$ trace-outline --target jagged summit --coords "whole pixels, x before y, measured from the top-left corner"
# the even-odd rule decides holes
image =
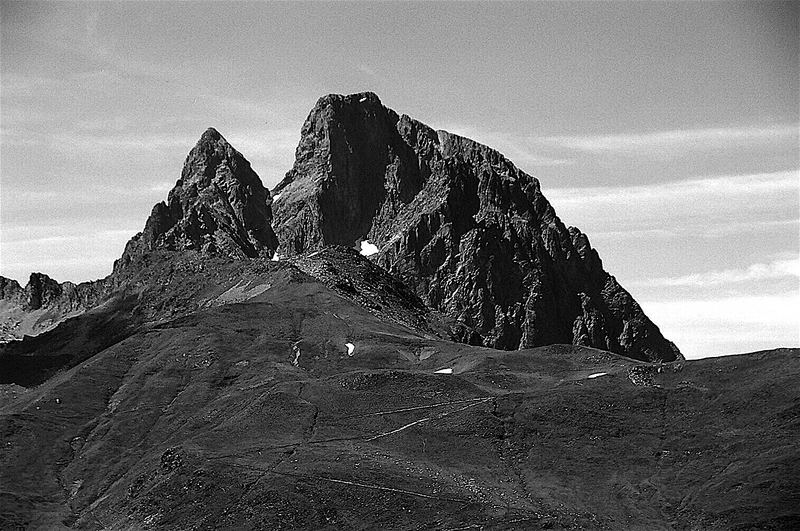
[[[138,234],[127,244],[125,252],[114,268],[124,267],[134,255],[158,248],[178,250],[189,249],[234,257],[256,257],[262,255],[271,257],[277,247],[277,241],[271,227],[270,195],[246,159],[214,128],[207,128],[187,157],[180,178],[170,192],[167,201],[155,205],[142,233]]]
[[[280,222],[273,224],[283,253],[293,254],[333,244],[352,246],[356,240],[364,238],[372,225],[379,208],[387,198],[408,201],[418,193],[424,179],[417,164],[405,164],[395,169],[392,182],[384,183],[387,165],[394,161],[401,163],[417,158],[412,148],[399,136],[395,127],[400,118],[394,111],[383,106],[375,94],[367,92],[345,96],[331,95],[320,98],[304,123],[294,165],[273,191],[281,197],[273,205],[273,211],[281,211]]]
[[[564,226],[543,194],[538,180],[518,169],[499,152],[467,138],[437,130],[383,106],[373,93],[331,95],[320,98],[304,123],[294,165],[275,190],[274,223],[282,254],[297,254],[334,244],[352,246],[365,239],[381,251],[372,258],[415,290],[424,301],[462,324],[452,331],[457,340],[506,350],[556,343],[570,343],[602,348],[643,360],[671,360],[681,356],[677,348],[663,336],[628,293],[603,269],[601,260],[582,231]]]
[[[229,145],[222,135],[213,127],[208,127],[201,136],[196,145],[219,144]]]

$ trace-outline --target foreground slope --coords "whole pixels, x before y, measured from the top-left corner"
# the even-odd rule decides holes
[[[152,256],[138,274],[176,280],[139,298],[139,313],[152,316],[130,335],[30,389],[4,384],[0,398],[2,528],[159,529],[337,529],[449,529],[475,525],[500,529],[562,528],[655,529],[791,528],[798,520],[800,481],[796,475],[800,363],[799,351],[780,351],[660,365],[639,363],[598,349],[561,345],[509,352],[452,343],[394,317],[396,312],[359,305],[360,283],[338,290],[287,262],[222,261],[197,254],[170,269]],[[41,336],[42,345],[29,355],[44,355],[51,331]],[[65,350],[84,339],[65,337],[58,339]]]
[[[664,338],[635,301],[602,266],[602,262],[585,235],[575,228],[566,228],[544,196],[536,179],[519,170],[497,151],[466,138],[433,129],[383,106],[375,94],[363,93],[346,96],[330,95],[320,99],[304,123],[294,165],[274,191],[274,226],[282,254],[297,254],[331,245],[359,246],[365,240],[379,248],[374,260],[415,290],[426,303],[460,323],[452,330],[458,341],[504,349],[515,349],[557,343],[571,343],[610,350],[636,359],[671,361],[681,357],[677,347]]]

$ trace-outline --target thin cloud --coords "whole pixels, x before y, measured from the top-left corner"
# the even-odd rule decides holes
[[[800,342],[800,323],[797,317],[800,313],[800,292],[763,296],[746,296],[724,297],[701,300],[639,300],[646,314],[657,323],[664,335],[674,341],[687,358],[696,358],[725,355],[772,348],[797,346]]]
[[[125,244],[140,228],[100,230],[86,229],[76,233],[47,235],[41,231],[33,230],[33,237],[26,238],[18,231],[15,239],[3,227],[3,252],[0,258],[0,274],[24,282],[32,271],[41,271],[60,281],[67,280],[78,282],[103,277],[110,272],[113,262],[122,253]]]
[[[767,323],[793,325],[796,332],[800,313],[800,293],[787,293],[783,294],[723,297],[697,300],[673,300],[667,299],[655,301],[640,302],[646,311],[657,313],[671,322],[684,323],[700,322],[709,324],[714,323],[720,324],[729,322],[754,324]]]
[[[98,240],[108,240],[117,241],[121,238],[129,238],[137,232],[137,229],[126,229],[124,230],[111,230],[91,231],[67,235],[47,236],[15,239],[11,238],[4,238],[6,244],[27,245],[38,245],[68,243],[82,243],[89,239]]]
[[[664,245],[681,246],[690,241],[697,245],[719,245],[713,241],[747,237],[749,242],[761,236],[770,241],[791,241],[800,226],[800,172],[792,171],[745,175],[719,176],[675,182],[658,183],[649,185],[545,189],[544,193],[565,224],[579,227],[588,233],[591,241],[601,248],[619,249],[644,241],[649,245],[659,242]]]
[[[266,115],[268,108],[265,104],[243,99],[226,96],[222,96],[206,93],[197,96],[209,110],[216,110],[228,114],[232,113],[244,116],[251,116]]]
[[[593,202],[620,205],[650,203],[656,202],[663,205],[665,201],[678,201],[696,204],[705,199],[746,199],[752,202],[758,195],[770,195],[783,194],[800,191],[800,170],[742,175],[719,176],[646,185],[614,187],[558,188],[547,190],[547,196],[560,204]]]
[[[77,55],[87,60],[102,66],[101,70],[112,69],[112,77],[117,73],[149,78],[161,81],[181,81],[182,73],[179,68],[138,60],[128,55],[117,53],[109,42],[102,37],[100,30],[103,25],[98,11],[92,10],[86,16],[83,32],[63,31],[54,34],[32,38],[54,48]]]
[[[703,235],[712,238],[752,232],[777,231],[785,230],[791,227],[797,232],[798,226],[800,226],[800,219],[796,217],[791,219],[763,220],[752,220],[748,222],[737,222],[726,221],[723,225],[709,226],[704,227]]]
[[[26,131],[14,128],[4,128],[0,130],[4,145],[44,146],[59,152],[90,154],[94,153],[153,152],[165,150],[187,152],[198,140],[200,131],[194,135],[165,133],[145,134],[123,132],[130,127],[126,117],[104,120],[85,120],[80,122],[69,132],[46,132]],[[266,128],[260,129],[238,130],[223,134],[235,148],[248,158],[292,158],[300,137],[300,131],[296,128]],[[173,125],[172,121],[165,120],[160,126]]]
[[[630,282],[630,286],[663,287],[694,287],[699,288],[732,284],[737,283],[787,278],[800,278],[800,258],[792,258],[788,259],[778,259],[770,262],[753,264],[745,268],[734,269],[716,270],[675,277],[666,277],[647,279]]]
[[[14,72],[3,73],[2,88],[4,99],[10,96],[26,96],[36,89],[57,87],[63,84],[64,80],[50,77],[22,75]]]
[[[187,149],[194,145],[197,139],[184,135],[160,134],[139,135],[131,134],[110,135],[106,133],[61,133],[47,136],[51,148],[57,151],[70,153],[123,152],[152,152],[167,149]]]
[[[584,136],[559,136],[541,137],[535,140],[545,144],[596,154],[602,153],[647,154],[665,156],[678,152],[710,150],[736,147],[740,145],[789,142],[796,146],[800,132],[800,126],[796,124],[782,124],[760,127],[709,128],[660,131],[656,132]]]
[[[546,195],[562,219],[568,223],[592,229],[591,234],[625,232],[635,236],[638,231],[655,231],[641,235],[670,236],[690,231],[696,236],[718,237],[741,231],[780,229],[789,227],[797,221],[800,203],[800,173],[796,170],[744,175],[732,175],[632,186],[573,188],[557,188],[544,190]]]
[[[692,235],[716,238],[745,233],[762,232],[770,230],[781,230],[793,226],[797,228],[800,224],[800,219],[763,220],[754,220],[747,222],[739,222],[727,220],[716,224],[711,224],[707,221],[699,222],[685,222],[680,227],[613,230],[591,230],[592,240],[605,239],[612,241],[618,241],[622,239],[636,239],[643,238],[648,239],[659,238],[663,239],[678,238]]]
[[[163,182],[155,184],[150,187],[150,191],[155,192],[163,193],[171,191],[175,184],[175,183],[171,181],[169,182]]]
[[[491,147],[500,152],[517,166],[539,167],[546,166],[561,166],[573,164],[573,160],[569,158],[549,156],[546,149],[517,136],[499,132],[483,130],[475,127],[461,124],[447,124],[443,129],[451,133],[462,136]]]
[[[374,69],[363,63],[355,64],[355,68],[360,72],[364,74],[373,80],[378,82],[382,84],[390,84],[389,79],[384,75],[378,72]]]
[[[242,131],[233,131],[227,138],[232,145],[248,159],[278,159],[288,161],[286,168],[288,170],[294,158],[294,151],[300,139],[300,132],[297,128],[265,129]]]

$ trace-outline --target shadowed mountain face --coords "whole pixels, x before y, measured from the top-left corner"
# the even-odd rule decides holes
[[[601,260],[583,233],[562,223],[540,190],[539,182],[516,167],[496,151],[468,139],[433,129],[383,106],[373,93],[346,96],[332,95],[320,99],[304,124],[294,166],[274,191],[274,224],[282,254],[297,254],[335,244],[352,246],[365,239],[380,249],[373,259],[416,291],[426,303],[457,321],[452,333],[458,341],[506,350],[558,343],[592,346],[643,360],[672,360],[682,357],[675,346],[664,338],[630,295],[603,269]]]
[[[181,177],[169,194],[168,201],[155,205],[143,231],[129,242],[121,259],[115,266],[115,270],[128,264],[132,256],[158,248],[177,250],[195,250],[237,258],[244,257],[271,256],[277,247],[277,241],[271,226],[272,217],[269,205],[269,194],[247,160],[237,151],[214,129],[210,128],[202,136],[185,161]]]

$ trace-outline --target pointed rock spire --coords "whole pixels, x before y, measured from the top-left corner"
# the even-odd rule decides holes
[[[129,242],[122,257],[114,268],[124,267],[136,255],[153,249],[194,250],[233,257],[255,257],[261,255],[272,256],[278,244],[271,225],[270,195],[244,156],[231,146],[217,130],[209,128],[202,135],[187,157],[180,178],[170,192],[167,201],[155,205],[143,231]]]

